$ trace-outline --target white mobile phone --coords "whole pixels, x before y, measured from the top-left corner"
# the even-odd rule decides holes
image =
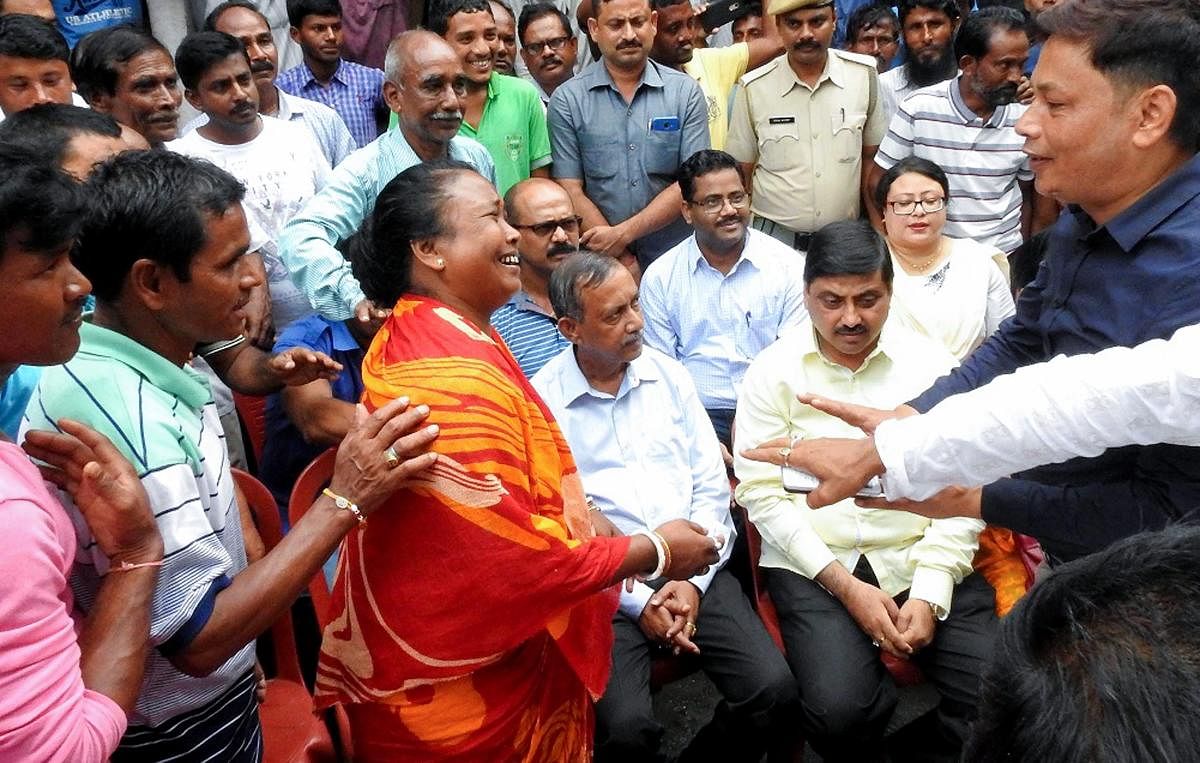
[[[819,481],[811,474],[805,471],[790,467],[782,467],[783,488],[788,492],[806,494],[811,492],[818,487]],[[885,496],[880,479],[876,476],[871,478],[854,496],[861,498],[881,498]]]

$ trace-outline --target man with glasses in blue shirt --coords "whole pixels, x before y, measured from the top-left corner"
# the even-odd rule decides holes
[[[741,168],[732,156],[722,151],[704,150],[689,157],[680,167],[679,181],[683,197],[682,214],[696,232],[655,261],[645,272],[640,288],[647,344],[681,362],[689,372],[723,447],[729,449],[738,388],[751,360],[788,328],[807,320],[803,286],[803,256],[769,235],[749,228],[749,198]]]
[[[537,87],[544,106],[548,106],[553,91],[573,76],[578,52],[578,39],[573,35],[568,17],[552,3],[544,2],[526,6],[521,12],[518,24],[518,35],[521,45],[520,54],[529,76]]]

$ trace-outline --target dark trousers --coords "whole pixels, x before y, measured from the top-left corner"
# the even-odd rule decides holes
[[[884,759],[884,733],[897,701],[897,689],[880,657],[880,652],[841,603],[817,583],[784,569],[765,569],[766,585],[779,616],[788,662],[799,686],[803,729],[807,740],[824,760],[864,762]],[[957,760],[978,703],[980,678],[992,650],[996,623],[993,589],[980,574],[970,574],[954,591],[948,619],[937,622],[933,641],[912,657],[939,692],[938,734],[919,755],[922,760]],[[856,577],[878,585],[865,560],[855,572]],[[898,604],[905,602],[907,593],[895,597]]]
[[[698,733],[680,761],[757,761],[765,751],[787,748],[795,736],[796,688],[785,660],[759,620],[732,574],[725,569],[717,573],[702,599],[694,642],[702,652],[696,659],[724,697],[712,721]],[[636,622],[618,612],[613,622],[615,639],[612,672],[603,697],[596,703],[596,762],[623,763],[664,760],[659,750],[664,729],[653,716],[650,687],[651,662],[657,646],[646,638]]]
[[[731,409],[705,409],[708,415],[716,433],[719,441],[728,449],[732,452],[732,429],[734,418],[736,411]]]

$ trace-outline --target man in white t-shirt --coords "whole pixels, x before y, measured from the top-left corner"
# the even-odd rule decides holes
[[[291,280],[278,254],[275,243],[281,229],[324,184],[331,168],[308,131],[301,126],[258,114],[258,94],[243,45],[235,37],[219,32],[197,32],[186,37],[177,51],[176,64],[189,103],[208,117],[208,122],[167,146],[173,151],[211,161],[231,173],[246,186],[245,208],[255,246],[262,256],[270,292],[274,325],[279,328],[312,312],[312,307]]]

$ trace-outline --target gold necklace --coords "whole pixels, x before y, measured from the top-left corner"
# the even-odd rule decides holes
[[[931,268],[941,257],[943,251],[945,239],[943,237],[939,242],[936,251],[927,259],[922,263],[918,263],[911,258],[897,250],[893,249],[893,253],[905,264],[910,268],[920,274],[923,274]]]

